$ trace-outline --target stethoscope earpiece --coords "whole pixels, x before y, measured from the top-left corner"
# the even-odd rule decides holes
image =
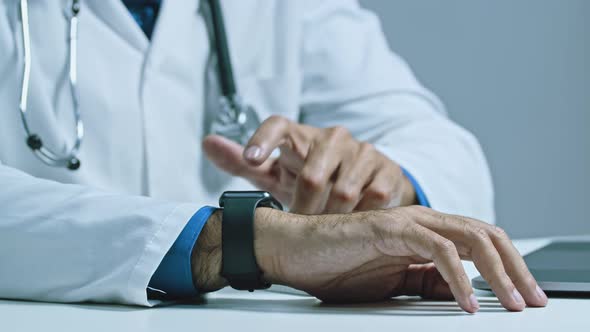
[[[40,153],[44,158],[48,158],[47,155],[47,151],[42,151],[43,146],[43,142],[39,136],[35,134],[31,134],[26,138],[26,143],[29,148],[37,153]],[[66,163],[66,168],[73,171],[80,168],[81,164],[80,160],[76,157],[71,157]],[[64,161],[62,160],[62,166]]]
[[[41,138],[37,135],[36,134],[32,134],[28,136],[26,142],[29,147],[30,148],[35,151],[36,150],[40,150],[43,145]]]
[[[73,1],[72,4],[72,12],[75,16],[76,15],[78,14],[80,10],[80,6],[79,1]]]
[[[67,166],[68,169],[73,171],[79,169],[81,164],[79,160],[79,159],[75,158],[75,157],[68,161]]]

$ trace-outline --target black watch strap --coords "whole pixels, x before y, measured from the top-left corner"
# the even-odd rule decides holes
[[[263,273],[257,263],[254,250],[254,224],[255,208],[260,207],[268,207],[282,209],[281,204],[272,197],[269,193],[261,191],[227,191],[220,197],[220,205],[223,209],[222,218],[222,266],[221,275],[228,280],[231,287],[238,290],[246,290],[265,289],[270,287],[270,283],[266,282],[263,277]]]

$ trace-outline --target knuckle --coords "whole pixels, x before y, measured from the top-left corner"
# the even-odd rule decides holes
[[[300,176],[302,184],[305,188],[311,191],[316,192],[323,190],[323,183],[322,178],[319,174],[315,173],[307,172],[303,172]]]
[[[471,232],[473,225],[463,219],[461,219],[458,221],[463,233],[468,235],[472,233]]]
[[[385,188],[377,187],[371,187],[371,186],[367,188],[366,193],[367,194],[374,200],[381,203],[387,203],[391,201],[393,197],[393,194],[391,190]]]
[[[335,188],[334,191],[334,195],[338,200],[349,203],[356,202],[360,197],[360,195],[358,191],[353,189],[354,188]]]
[[[337,126],[329,128],[329,133],[331,138],[336,139],[341,139],[350,136],[350,133],[348,129],[342,126]]]
[[[390,220],[396,224],[411,225],[415,226],[415,224],[411,218],[406,213],[403,208],[389,208],[391,209],[381,210],[374,210],[372,211],[377,213],[377,212],[381,211],[383,214],[387,216],[385,219]]]
[[[280,115],[278,115],[274,114],[276,115],[271,115],[266,121],[270,123],[283,123],[289,120],[286,119],[286,118]]]
[[[412,251],[410,241],[411,238],[417,238],[418,236],[416,228],[414,224],[410,221],[402,214],[395,211],[388,211],[387,216],[389,218],[382,218],[390,222],[382,223],[385,230],[384,234],[397,234],[397,236],[394,235],[392,238],[396,238],[400,240],[399,243],[404,250],[410,252]],[[392,242],[394,243],[389,243],[394,246],[398,245],[398,243]]]
[[[436,248],[437,252],[438,252],[444,256],[447,257],[453,256],[457,255],[456,247],[452,241],[447,239],[445,239],[438,242],[437,241]]]
[[[436,213],[435,211],[434,216],[441,224],[446,225],[455,222],[450,216],[443,213],[437,212]]]
[[[281,128],[285,128],[289,125],[290,121],[286,118],[282,116],[278,115],[272,115],[263,123],[265,123],[269,126]]]
[[[374,147],[371,143],[367,142],[361,142],[359,148],[361,155],[365,155],[370,154],[376,151]]]
[[[509,238],[506,232],[503,228],[497,226],[493,226],[492,228],[492,232],[494,235],[496,237],[503,240]]]
[[[476,228],[470,228],[470,234],[473,239],[480,242],[487,242],[489,239],[488,233],[483,229],[478,227]]]

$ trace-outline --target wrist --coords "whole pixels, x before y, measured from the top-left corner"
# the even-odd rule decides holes
[[[278,244],[282,236],[281,230],[281,215],[284,212],[268,208],[257,208],[255,212],[254,227],[254,247],[256,260],[259,267],[263,273],[263,278],[272,284],[280,284],[281,280],[279,273],[279,269],[280,265],[279,260],[280,256]]]
[[[286,213],[281,211],[269,208],[256,208],[254,222],[254,246],[256,261],[263,274],[264,279],[273,284],[284,284],[280,269],[280,261],[281,253],[285,245],[285,234],[291,234],[288,228],[297,224],[297,220],[303,216],[287,214],[294,217],[289,219],[290,223],[284,222]],[[221,276],[222,260],[222,216],[223,210],[217,210],[208,220],[193,250],[191,261],[193,272],[193,281],[197,289],[201,292],[210,292],[218,290],[229,285],[228,281]]]
[[[202,231],[193,250],[191,258],[191,262],[193,273],[193,282],[196,288],[201,292],[210,292],[218,290],[228,285],[227,280],[221,276],[221,264],[222,260],[221,239],[221,232],[222,210],[218,210],[209,218]]]

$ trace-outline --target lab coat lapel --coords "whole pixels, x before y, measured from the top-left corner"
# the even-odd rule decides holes
[[[188,14],[190,16],[194,16],[196,20],[199,15],[200,4],[199,0],[165,0],[161,2],[161,6],[151,40],[151,53],[156,52],[171,40],[176,41],[178,35],[182,35],[182,29],[187,29],[186,22],[182,19]],[[194,29],[189,31],[189,34],[195,35],[196,33]],[[199,42],[199,40],[194,40],[194,42]]]
[[[122,39],[126,41],[133,47],[137,49],[141,52],[145,52],[149,46],[149,41],[139,26],[134,20],[121,0],[94,0],[84,2],[89,9],[114,32],[119,35]]]
[[[144,64],[140,92],[144,130],[146,165],[145,172],[148,183],[148,194],[153,197],[183,200],[187,197],[199,198],[194,196],[194,187],[203,175],[196,171],[202,163],[201,141],[204,134],[205,110],[205,76],[209,55],[209,41],[203,19],[198,10],[198,3],[193,0],[164,0],[162,4]],[[170,174],[183,174],[179,177],[171,177]]]

